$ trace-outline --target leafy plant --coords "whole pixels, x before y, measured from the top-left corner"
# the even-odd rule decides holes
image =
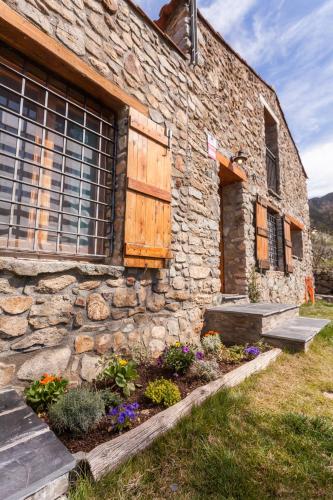
[[[88,432],[91,428],[99,422],[105,414],[105,404],[100,393],[84,388],[73,389],[62,395],[60,399],[49,408],[49,416],[51,424],[56,431],[61,432],[69,431],[74,434],[80,434]]]
[[[124,359],[117,356],[113,356],[109,361],[107,365],[104,369],[99,377],[100,379],[109,381],[114,382],[114,387],[120,388],[125,396],[129,397],[131,393],[135,391],[135,386],[134,381],[137,379],[138,375],[136,368],[137,367],[136,363],[132,360],[128,361]]]
[[[248,296],[251,303],[258,303],[260,300],[260,291],[258,286],[256,270],[254,266],[251,272],[249,281],[248,286]]]
[[[33,382],[29,388],[24,390],[27,404],[38,413],[47,411],[49,405],[55,403],[64,393],[67,387],[68,383],[66,379],[45,373],[40,380]]]
[[[123,402],[121,397],[120,397],[118,393],[114,392],[111,389],[107,388],[99,391],[105,406],[105,410],[107,411],[111,408],[118,406]]]
[[[211,335],[213,334],[209,335],[206,335],[202,338],[201,343],[203,347],[204,353],[207,355],[215,355],[219,353],[221,349],[222,345],[222,343],[219,334]]]
[[[201,360],[203,361],[196,360],[191,367],[190,372],[193,377],[204,380],[205,381],[209,381],[217,379],[220,375],[219,366],[216,360],[212,359],[213,360]]]
[[[156,380],[149,383],[145,392],[145,396],[149,399],[156,404],[162,404],[166,407],[169,407],[175,404],[181,400],[181,394],[179,389],[176,384],[168,380],[163,378]]]
[[[222,346],[221,350],[219,354],[219,358],[220,360],[225,362],[226,363],[239,363],[245,359],[246,357],[244,350],[245,350],[245,346],[239,345],[232,346],[228,348],[222,344]]]
[[[162,366],[170,369],[177,373],[184,374],[189,368],[195,359],[195,349],[192,345],[176,342],[174,345],[166,347],[162,355],[159,360],[159,362]]]
[[[136,403],[132,403],[126,404],[126,403],[119,405],[108,412],[108,416],[110,416],[112,420],[113,425],[113,429],[120,432],[126,428],[130,427],[133,422],[138,418],[137,411],[139,408],[139,404],[135,402]]]

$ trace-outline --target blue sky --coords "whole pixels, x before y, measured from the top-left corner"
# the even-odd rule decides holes
[[[277,90],[280,100],[309,176],[309,196],[320,196],[333,191],[333,0],[198,0],[200,10],[211,23],[238,52]],[[168,0],[136,0],[153,19],[157,19],[160,8]]]

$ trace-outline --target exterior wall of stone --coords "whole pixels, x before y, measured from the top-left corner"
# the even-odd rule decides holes
[[[134,349],[141,341],[153,355],[175,338],[196,340],[200,335],[204,310],[220,301],[220,222],[221,204],[218,163],[208,158],[206,131],[213,132],[226,154],[242,149],[249,151],[250,159],[246,168],[250,180],[246,185],[230,186],[222,190],[224,213],[231,216],[224,218],[226,293],[247,293],[249,276],[255,264],[254,204],[257,194],[268,198],[265,167],[265,142],[264,109],[259,96],[264,97],[280,120],[279,137],[281,180],[281,199],[272,199],[282,212],[295,216],[309,227],[306,184],[301,165],[283,118],[274,92],[247,67],[213,32],[200,17],[199,24],[199,65],[192,69],[185,57],[126,0],[120,0],[117,12],[109,7],[116,2],[89,0],[44,0],[7,0],[8,5],[67,47],[106,77],[148,106],[151,118],[173,130],[172,207],[172,248],[174,256],[168,269],[161,271],[127,270],[121,267],[124,187],[126,168],[125,150],[126,134],[120,134],[119,156],[116,171],[117,176],[114,265],[103,266],[91,263],[0,258],[0,384],[19,384],[44,372],[64,371],[75,381],[91,379],[98,370],[98,355],[110,349]],[[302,261],[295,261],[295,272],[289,276],[274,271],[257,276],[262,300],[301,302],[304,296],[304,278],[311,273],[311,246],[307,229],[304,233],[304,256]],[[121,129],[126,128],[126,109],[120,120]]]
[[[333,270],[331,269],[321,269],[323,270],[319,270],[315,271],[315,285],[316,293],[318,294],[329,295],[333,295]]]

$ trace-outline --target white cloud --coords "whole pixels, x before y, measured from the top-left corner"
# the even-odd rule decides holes
[[[222,36],[226,36],[234,30],[244,19],[250,10],[254,7],[258,0],[215,0],[209,5],[200,7],[200,10],[207,20],[213,24],[215,29],[220,32]]]
[[[329,192],[333,192],[333,141],[322,144],[317,144],[305,151],[301,154],[304,166],[309,176],[309,183],[308,187],[309,191],[309,197],[323,196]]]

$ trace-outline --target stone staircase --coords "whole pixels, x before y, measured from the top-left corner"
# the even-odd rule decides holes
[[[224,303],[219,306],[210,308],[206,310],[204,330],[206,332],[210,330],[217,331],[222,335],[223,342],[227,345],[256,342],[260,339],[275,347],[285,348],[294,352],[307,350],[315,335],[319,333],[321,329],[330,322],[327,320],[299,317],[299,307],[295,305],[263,303],[256,304],[242,303]]]

